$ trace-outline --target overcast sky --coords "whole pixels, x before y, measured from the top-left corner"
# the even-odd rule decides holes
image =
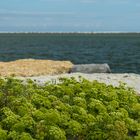
[[[104,32],[108,31],[111,32],[115,31],[128,32],[140,32],[140,0],[0,0],[0,32]]]

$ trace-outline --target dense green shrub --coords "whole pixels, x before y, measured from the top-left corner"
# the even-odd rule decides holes
[[[87,80],[80,78],[78,81],[73,78],[69,79],[60,79],[60,83],[56,84],[47,83],[43,86],[39,86],[30,80],[29,79],[25,85],[20,80],[9,78],[4,80],[0,78],[0,140],[117,140],[115,139],[122,140],[140,140],[140,97],[131,88],[127,88],[123,83],[118,87],[108,86],[102,83],[98,83],[97,81],[90,82]]]

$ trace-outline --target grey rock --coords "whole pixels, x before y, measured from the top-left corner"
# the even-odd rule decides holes
[[[75,65],[71,68],[70,73],[78,72],[85,73],[110,73],[111,71],[109,65],[105,63],[106,64],[83,64]]]

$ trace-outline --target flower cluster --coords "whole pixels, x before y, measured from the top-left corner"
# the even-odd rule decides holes
[[[0,79],[0,140],[117,140],[115,139],[124,140],[126,139],[131,140],[140,140],[140,96],[136,95],[135,91],[133,89],[129,88],[122,84],[118,87],[108,86],[102,83],[99,83],[96,81],[91,82],[82,78],[80,78],[77,80],[73,78],[69,79],[65,78],[60,79],[60,82],[56,84],[47,83],[43,86],[39,86],[29,79],[26,84],[19,80],[11,78],[4,79]]]

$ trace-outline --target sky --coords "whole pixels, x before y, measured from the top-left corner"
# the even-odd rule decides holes
[[[0,0],[0,32],[140,32],[140,0]]]

